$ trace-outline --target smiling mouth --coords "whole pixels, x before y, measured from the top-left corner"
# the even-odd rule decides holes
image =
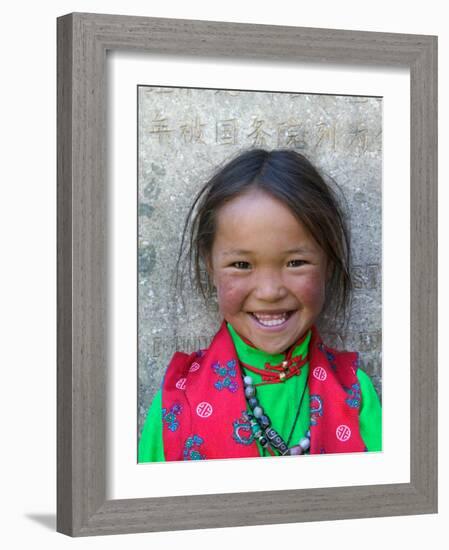
[[[265,327],[276,327],[280,326],[286,322],[290,318],[294,311],[284,311],[286,312],[274,313],[261,313],[251,312],[250,315],[261,325]]]

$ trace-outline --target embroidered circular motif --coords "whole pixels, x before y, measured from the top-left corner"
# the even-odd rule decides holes
[[[193,372],[197,371],[200,367],[200,364],[197,362],[193,362],[189,369],[189,372]]]
[[[343,442],[345,442],[349,440],[351,436],[351,432],[350,428],[346,425],[341,425],[337,427],[336,434],[337,439]]]
[[[204,402],[199,403],[196,409],[196,412],[198,416],[202,418],[206,418],[210,416],[213,412],[213,409],[210,403],[204,401]]]
[[[312,373],[315,378],[320,381],[325,381],[327,377],[327,374],[324,368],[322,367],[316,367],[313,371],[313,373]]]
[[[180,378],[176,384],[176,387],[181,390],[184,390],[186,386],[186,378]]]

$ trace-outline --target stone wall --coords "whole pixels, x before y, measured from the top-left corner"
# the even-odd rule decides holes
[[[217,166],[241,150],[251,147],[276,148],[292,148],[305,155],[320,171],[330,185],[340,187],[346,199],[345,209],[350,223],[355,288],[350,318],[346,330],[337,329],[333,319],[323,319],[319,326],[326,343],[341,349],[361,351],[361,367],[371,375],[377,391],[381,396],[381,287],[382,229],[381,225],[382,141],[382,102],[381,98],[288,93],[152,87],[142,86],[138,88],[138,191],[139,235],[138,262],[139,392],[138,401],[140,430],[153,396],[160,386],[163,373],[174,351],[181,350],[188,352],[207,346],[220,323],[216,304],[205,305],[203,299],[192,291],[187,291],[184,304],[171,286],[185,216],[192,199]]]

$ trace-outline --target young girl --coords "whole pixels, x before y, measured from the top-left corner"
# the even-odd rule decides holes
[[[139,462],[234,458],[312,453],[343,453],[381,450],[381,408],[376,392],[368,376],[358,368],[358,353],[339,352],[324,345],[314,324],[325,307],[332,308],[335,315],[346,312],[351,288],[349,241],[344,219],[331,190],[308,160],[295,151],[251,149],[239,155],[219,170],[199,193],[189,213],[186,226],[191,228],[188,253],[197,284],[205,297],[208,285],[215,287],[223,323],[207,349],[188,354],[178,352],[173,356],[148,414],[139,443]],[[201,277],[202,264],[206,267],[209,281]]]

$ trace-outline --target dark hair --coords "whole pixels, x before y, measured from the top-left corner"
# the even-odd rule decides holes
[[[310,233],[323,250],[331,264],[331,273],[326,290],[326,309],[333,305],[335,315],[342,314],[344,320],[348,309],[352,287],[350,268],[350,245],[348,229],[336,196],[315,167],[301,154],[293,150],[281,149],[268,151],[263,149],[248,149],[220,167],[198,193],[188,213],[183,232],[177,265],[176,280],[178,287],[184,276],[180,272],[180,265],[187,265],[191,282],[199,289],[205,299],[210,298],[211,281],[204,269],[204,265],[212,250],[216,228],[216,214],[221,206],[252,188],[263,190],[286,205],[298,219],[306,226]],[[187,244],[187,233],[191,235]]]

